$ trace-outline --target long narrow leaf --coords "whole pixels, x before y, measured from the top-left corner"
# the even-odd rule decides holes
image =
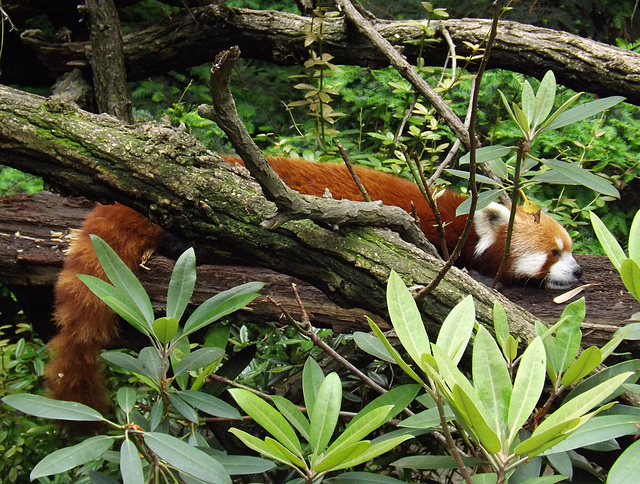
[[[232,484],[231,479],[223,467],[215,459],[204,452],[186,443],[179,439],[163,433],[149,432],[144,434],[144,441],[151,450],[162,459],[180,471],[210,484]]]
[[[468,395],[456,384],[453,388],[454,404],[461,412],[468,426],[474,433],[476,437],[489,453],[497,453],[501,451],[502,447],[500,439],[498,435],[489,425],[487,421],[488,413],[491,411],[486,411],[481,405],[476,403],[472,396]]]
[[[314,405],[313,410],[310,416],[310,439],[311,449],[314,459],[324,451],[334,433],[337,424],[342,401],[342,388],[339,376],[335,373],[330,373],[325,378],[317,393]]]
[[[87,421],[105,421],[104,417],[96,410],[85,405],[75,402],[54,400],[39,395],[23,394],[15,394],[3,397],[2,402],[10,406],[27,414],[45,418],[60,420]]]
[[[192,406],[212,416],[229,419],[241,419],[241,416],[237,409],[224,401],[218,398],[203,392],[188,390],[178,391],[177,393],[183,400]]]
[[[167,317],[171,317],[180,320],[189,301],[194,290],[196,279],[196,262],[194,249],[190,248],[179,257],[174,267],[168,289],[166,311]]]
[[[622,102],[625,98],[621,96],[613,96],[609,97],[603,98],[589,102],[568,110],[556,117],[554,121],[544,127],[544,131],[557,129],[576,122],[606,110]]]
[[[620,245],[599,217],[594,212],[589,212],[592,224],[597,237],[606,254],[618,272],[619,272],[623,261],[628,258]]]
[[[573,180],[579,184],[598,192],[615,198],[619,198],[619,193],[609,180],[594,174],[580,167],[578,162],[566,162],[558,160],[542,159],[542,163],[563,175]]]
[[[530,118],[532,122],[531,125],[532,130],[535,130],[538,125],[549,116],[554,104],[556,95],[556,84],[555,77],[552,71],[548,71],[543,78],[540,84],[536,95],[535,106],[535,110],[533,116]]]
[[[630,293],[636,300],[640,301],[640,268],[635,260],[631,259],[626,259],[621,266],[620,275],[625,286]]]
[[[190,371],[195,369],[202,368],[222,358],[225,353],[223,349],[215,347],[208,347],[206,348],[201,348],[185,356],[181,362],[177,366],[174,372],[174,376],[177,377]]]
[[[289,421],[306,441],[309,441],[310,424],[308,420],[300,409],[290,401],[283,397],[276,395],[271,396],[273,402],[284,417]]]
[[[407,352],[417,365],[420,366],[423,353],[430,353],[430,348],[429,341],[423,321],[414,299],[409,292],[404,283],[395,271],[391,271],[388,281],[387,288],[387,304],[390,317],[395,331],[400,341]]]
[[[76,445],[58,450],[48,455],[39,462],[33,469],[30,474],[30,479],[34,480],[38,478],[60,473],[64,472],[77,466],[99,459],[114,443],[115,439],[108,436],[102,435],[90,438]]]
[[[139,309],[148,324],[151,325],[154,319],[153,309],[149,298],[141,283],[133,272],[126,265],[106,242],[99,237],[92,234],[91,239],[94,249],[104,271],[108,278],[114,286],[124,292],[128,297]]]
[[[469,341],[473,330],[475,319],[475,308],[472,296],[470,294],[461,301],[450,311],[442,325],[437,338],[436,345],[445,350],[455,364],[458,364],[462,357]]]
[[[183,332],[183,337],[189,335],[215,321],[244,307],[259,296],[259,293],[251,293],[238,294],[226,299],[219,303],[211,301],[217,296],[206,301],[193,312],[185,324]]]
[[[138,450],[133,442],[127,438],[126,438],[122,444],[120,451],[120,470],[124,484],[144,484],[144,477],[140,455]]]
[[[628,245],[629,253],[629,258],[633,259],[636,263],[640,264],[640,210],[638,210],[635,215],[630,229],[629,236],[629,241]]]

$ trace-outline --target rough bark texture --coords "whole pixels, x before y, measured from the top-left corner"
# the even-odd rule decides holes
[[[71,230],[79,227],[84,217],[93,206],[93,202],[77,197],[61,197],[48,192],[42,192],[36,195],[19,195],[2,197],[0,204],[0,283],[17,294],[24,309],[41,334],[46,337],[53,331],[50,319],[52,289],[61,266]],[[281,304],[293,315],[300,314],[290,284],[295,283],[313,324],[318,327],[330,327],[337,332],[369,331],[364,314],[374,319],[383,328],[389,327],[385,320],[359,308],[343,308],[333,303],[322,292],[298,279],[261,267],[204,264],[198,267],[198,285],[191,304],[196,306],[217,292],[251,280],[259,280],[267,283],[264,292]],[[640,310],[640,305],[625,290],[616,271],[606,257],[576,255],[585,270],[584,282],[599,284],[584,292],[587,302],[587,316],[583,324],[584,344],[602,346],[618,328],[624,325],[631,314]],[[502,293],[546,323],[557,322],[564,305],[553,303],[555,292],[515,287],[501,289]],[[149,271],[141,271],[140,275],[158,311],[162,311],[173,262],[163,257],[155,256],[146,265]],[[255,301],[239,318],[259,321],[277,321],[281,312],[264,297]],[[640,342],[628,341],[620,349],[640,354]]]
[[[148,215],[159,224],[204,244],[209,244],[222,259],[230,257],[250,263],[256,263],[302,279],[316,286],[340,304],[361,307],[379,315],[385,315],[385,284],[391,267],[400,274],[408,285],[428,283],[442,263],[400,239],[395,233],[382,229],[342,226],[336,231],[305,220],[288,221],[275,231],[266,230],[259,225],[273,210],[273,204],[266,202],[255,182],[248,177],[245,170],[220,163],[216,156],[187,134],[155,124],[125,126],[110,116],[90,114],[38,96],[0,87],[0,154],[5,164],[42,176],[47,182],[63,191],[103,201],[118,200]],[[425,320],[433,330],[461,298],[470,293],[476,297],[478,320],[489,323],[494,300],[500,300],[506,307],[515,333],[525,339],[532,335],[531,324],[533,317],[498,294],[477,283],[460,271],[454,270],[422,304]]]
[[[304,27],[311,22],[311,18],[280,12],[205,6],[174,15],[158,25],[124,36],[125,61],[129,81],[210,61],[216,53],[237,44],[248,58],[262,59],[280,64],[297,64],[309,56],[304,44]],[[540,77],[550,68],[554,71],[559,82],[575,90],[604,95],[624,95],[631,103],[640,104],[640,54],[624,50],[567,33],[508,21],[501,21],[496,43],[493,49],[490,67],[508,69]],[[341,18],[326,20],[324,50],[335,56],[335,63],[381,68],[389,64],[376,49]],[[456,45],[457,55],[466,56],[472,53],[465,43],[481,44],[487,36],[491,21],[479,19],[453,19],[430,23],[439,42],[429,45],[424,60],[428,65],[443,65],[450,49],[443,39],[442,32],[447,29]],[[22,38],[33,48],[53,79],[75,66],[85,64],[89,45],[81,42],[54,43],[41,40],[32,32],[26,32]],[[411,43],[421,38],[424,31],[422,26],[413,22],[378,20],[375,25],[379,32],[413,62],[419,47]]]

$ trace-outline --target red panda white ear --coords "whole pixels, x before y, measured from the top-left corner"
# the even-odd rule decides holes
[[[510,217],[510,209],[498,203],[492,202],[486,207],[478,211],[474,215],[474,228],[478,239],[474,253],[476,257],[482,254],[495,243],[500,228],[507,225]]]

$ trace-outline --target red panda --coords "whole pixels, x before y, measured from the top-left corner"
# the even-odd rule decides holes
[[[52,398],[82,402],[102,412],[108,409],[106,393],[101,373],[100,351],[117,333],[117,317],[75,276],[80,273],[105,278],[91,245],[89,234],[96,234],[105,240],[131,269],[137,268],[146,252],[155,250],[163,231],[144,216],[123,205],[97,205],[87,217],[77,237],[71,245],[62,271],[56,284],[54,319],[59,331],[48,345],[52,359],[45,368],[46,382]],[[566,231],[550,217],[542,213],[539,224],[518,208],[512,241],[510,257],[501,280],[506,284],[531,281],[551,289],[569,287],[581,277],[582,270],[571,255],[572,242]],[[364,200],[344,165],[316,163],[273,156],[268,162],[287,185],[301,193],[322,196],[328,188],[334,199]],[[494,277],[503,256],[509,209],[495,202],[475,214],[473,228],[459,261],[460,265],[489,277]],[[411,213],[412,201],[422,230],[432,243],[438,240],[432,211],[415,184],[410,181],[371,169],[357,167],[356,171],[373,200],[380,200],[387,205],[396,205]],[[467,216],[455,216],[456,209],[465,197],[448,191],[437,199],[438,210],[446,224],[446,239],[450,252],[459,238]],[[237,157],[223,157],[228,164],[242,163]]]

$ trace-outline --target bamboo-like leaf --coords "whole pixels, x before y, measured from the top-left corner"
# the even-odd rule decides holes
[[[574,429],[580,424],[581,419],[578,417],[571,419],[562,421],[550,426],[543,431],[536,433],[516,446],[513,452],[518,455],[524,455],[528,454],[532,457],[550,448],[561,440],[560,437],[567,434]]]
[[[144,434],[144,440],[147,445],[153,452],[172,466],[184,473],[211,484],[232,484],[231,479],[223,467],[215,459],[204,452],[174,437],[163,433],[149,432]]]
[[[438,409],[434,407],[416,414],[408,418],[401,421],[398,425],[400,427],[420,429],[426,429],[438,427],[441,425],[441,418]],[[445,419],[448,421],[456,417],[449,405],[445,405]]]
[[[381,360],[391,363],[395,363],[395,361],[384,345],[376,336],[369,333],[361,332],[355,332],[353,335],[353,340],[360,349]]]
[[[496,300],[493,306],[493,320],[496,337],[497,342],[504,351],[504,348],[507,338],[510,334],[507,316],[504,308],[501,303]]]
[[[409,469],[424,470],[450,469],[454,469],[458,467],[456,460],[452,456],[444,455],[418,455],[404,457],[391,463],[392,466]],[[463,461],[467,467],[475,467],[485,465],[488,463],[486,460],[477,458],[463,458]],[[479,474],[474,474],[474,484],[476,484],[475,477]],[[495,484],[495,476],[493,482]]]
[[[177,394],[167,393],[167,396],[171,404],[175,409],[178,413],[191,422],[198,424],[199,422],[199,418],[197,413],[193,407],[186,402],[180,397]]]
[[[472,370],[474,387],[479,398],[479,405],[486,410],[485,420],[492,430],[499,436],[503,435],[507,430],[508,411],[510,404],[512,389],[511,379],[505,361],[495,340],[483,326],[479,326],[473,345]]]
[[[635,260],[629,258],[629,259],[624,260],[621,266],[620,275],[625,286],[630,293],[636,300],[640,301],[640,268]]]
[[[592,224],[597,237],[601,244],[606,254],[618,272],[620,271],[622,263],[627,257],[620,245],[598,216],[593,212],[589,212]]]
[[[610,97],[602,98],[580,105],[561,113],[553,120],[549,124],[545,125],[543,131],[547,131],[557,129],[589,117],[606,110],[622,102],[625,98],[621,96],[612,96]]]
[[[113,444],[116,439],[104,435],[100,435],[88,439],[78,444],[58,450],[44,457],[33,469],[30,474],[30,480],[34,480],[38,478],[61,473],[80,465],[99,459]]]
[[[151,347],[144,347],[139,353],[138,360],[141,364],[144,371],[143,375],[145,375],[155,381],[159,381],[163,378],[162,369],[162,362],[160,356],[155,348]]]
[[[529,345],[522,356],[514,382],[508,413],[509,442],[512,442],[520,429],[533,411],[540,397],[544,386],[546,366],[546,358],[544,346],[540,337],[538,335]]]
[[[331,479],[331,484],[405,484],[405,482],[385,475],[376,474],[359,471],[351,472],[343,473]]]
[[[473,330],[475,319],[475,306],[471,295],[467,296],[454,307],[447,316],[440,329],[436,343],[437,346],[445,350],[455,364],[457,365],[462,357],[469,341]]]
[[[289,450],[297,455],[300,455],[301,447],[299,440],[291,426],[282,415],[261,398],[246,390],[236,388],[228,390],[239,406],[261,426]]]
[[[369,412],[378,407],[392,405],[386,420],[388,420],[394,417],[404,410],[415,398],[421,387],[415,384],[408,384],[406,385],[396,386],[392,388],[387,392],[379,396],[369,403],[354,416],[346,427],[345,432],[361,418],[368,414]]]
[[[457,367],[449,355],[443,349],[436,345],[434,345],[432,349],[434,358],[437,363],[438,370],[443,379],[451,390],[453,389],[454,385],[460,386],[464,393],[470,397],[474,401],[478,401],[477,391],[465,376]]]
[[[504,105],[513,121],[517,124],[518,124],[518,122],[515,115],[514,114],[509,102],[507,101],[506,96],[501,92],[503,91],[498,90],[498,92]]]
[[[120,472],[123,480],[123,484],[141,484],[145,483],[141,459],[138,450],[133,442],[127,438],[126,438],[122,444],[120,451]]]
[[[529,121],[525,114],[522,110],[518,105],[514,103],[513,106],[513,111],[516,118],[516,123],[526,139],[531,139],[531,135]]]
[[[488,452],[496,454],[501,451],[502,447],[500,439],[497,433],[491,427],[487,421],[491,410],[485,410],[480,403],[476,404],[477,400],[472,399],[472,397],[464,392],[458,384],[453,386],[453,394],[455,405],[463,414],[467,424],[474,433],[476,437]]]
[[[595,191],[615,198],[619,198],[619,193],[609,180],[596,175],[585,169],[581,168],[578,162],[566,162],[558,160],[542,159],[542,163],[552,169],[582,185]]]
[[[337,373],[332,372],[326,376],[319,389],[314,403],[313,410],[310,415],[310,424],[309,441],[313,455],[313,461],[324,451],[332,437],[337,424],[342,401],[342,388],[340,379]]]
[[[229,419],[241,419],[241,416],[237,409],[224,401],[212,395],[202,392],[190,390],[184,390],[177,392],[177,395],[190,405],[212,416]]]
[[[194,369],[202,368],[209,365],[214,362],[220,360],[224,355],[224,350],[217,347],[208,347],[204,348],[201,348],[185,356],[175,369],[174,376],[177,377]]]
[[[557,329],[555,343],[553,353],[551,357],[554,369],[558,372],[562,372],[568,368],[575,358],[579,350],[582,334],[580,328],[586,313],[586,306],[584,296],[566,306],[562,313],[561,318],[562,323]]]
[[[295,466],[301,467],[305,467],[306,464],[301,454],[297,454],[292,452],[283,445],[278,441],[268,436],[264,440],[265,444],[271,449],[275,451],[279,452],[283,455]]]
[[[84,421],[106,421],[102,415],[96,410],[80,403],[75,402],[55,400],[38,395],[26,394],[16,394],[12,395],[8,395],[2,398],[3,403],[27,414],[50,419],[61,420]]]
[[[477,183],[492,185],[497,186],[502,186],[502,183],[486,176],[480,174],[476,174],[475,179]],[[446,169],[445,171],[450,174],[457,177],[461,178],[465,180],[468,180],[470,176],[469,172],[464,170],[450,169]]]
[[[484,191],[479,194],[476,208],[476,212],[486,207],[497,199],[499,195],[505,191],[504,187],[499,189],[493,189]],[[471,198],[467,198],[460,204],[456,210],[456,216],[464,215],[469,213],[470,208],[471,204]]]
[[[124,263],[113,250],[104,240],[94,234],[90,235],[93,247],[104,271],[111,283],[117,288],[127,295],[128,299],[133,302],[143,315],[147,324],[150,326],[154,319],[153,309],[149,298],[141,283],[133,272]]]
[[[358,441],[348,446],[341,448],[339,452],[334,452],[326,454],[319,460],[312,465],[312,469],[316,472],[327,472],[338,468],[341,463],[348,460],[352,460],[363,453],[370,447],[371,443],[368,441]]]
[[[413,437],[414,436],[408,434],[406,435],[402,435],[382,441],[378,443],[372,442],[368,448],[362,452],[358,453],[351,453],[353,457],[344,461],[332,469],[336,470],[345,469],[354,467],[371,460],[393,449],[405,441]]]
[[[555,77],[552,71],[548,71],[543,78],[538,89],[536,96],[536,100],[535,111],[532,117],[529,118],[532,120],[531,127],[534,131],[539,124],[545,120],[549,115],[554,105],[556,94],[556,84]]]
[[[602,354],[600,348],[596,347],[589,347],[581,353],[577,359],[567,369],[563,376],[561,383],[563,386],[568,387],[579,380],[583,378],[598,366],[602,361]]]
[[[190,299],[194,289],[196,280],[196,262],[195,253],[193,248],[189,248],[178,258],[173,269],[167,293],[166,315],[170,318],[181,319]]]
[[[216,460],[222,465],[229,475],[233,476],[237,475],[260,474],[272,470],[275,466],[275,464],[269,460],[258,457],[243,455],[239,455],[221,454],[216,451],[203,448],[202,450],[213,455]],[[190,481],[184,484],[191,484]],[[199,484],[195,482],[192,484]]]
[[[404,283],[395,271],[391,271],[388,281],[387,288],[387,304],[390,318],[396,333],[400,341],[407,352],[419,368],[421,364],[422,353],[430,353],[429,341],[423,321],[414,299],[409,292]]]

